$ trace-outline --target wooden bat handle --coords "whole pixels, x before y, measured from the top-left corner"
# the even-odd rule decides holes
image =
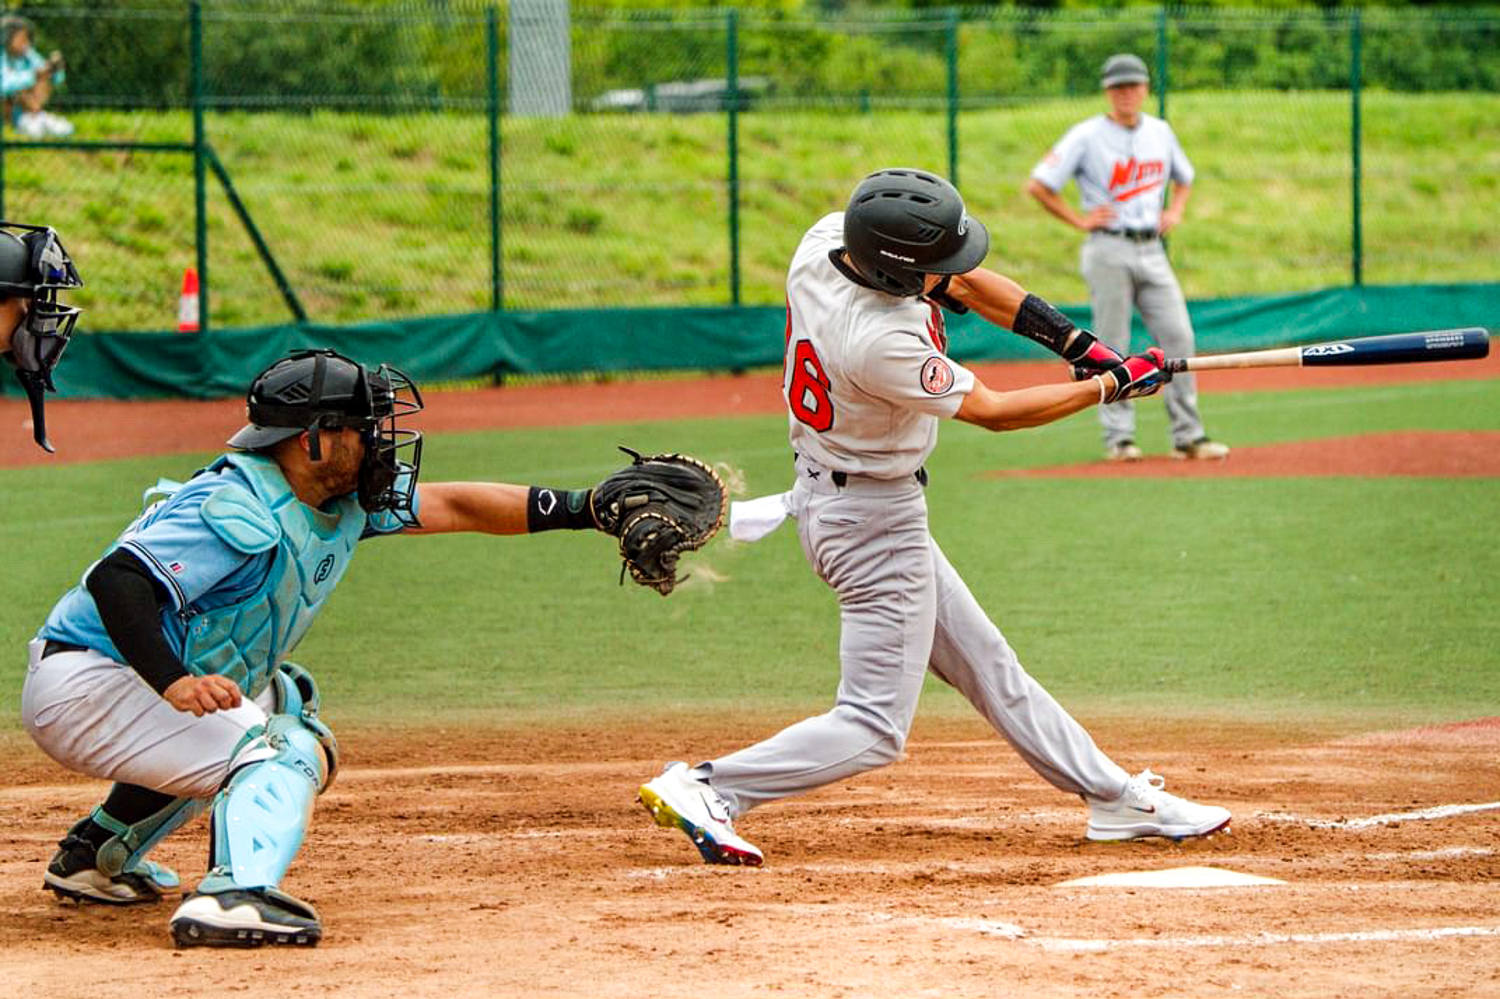
[[[1171,358],[1166,361],[1165,370],[1174,373],[1193,371],[1288,366],[1299,366],[1301,362],[1301,349],[1296,347],[1251,351],[1186,358]]]

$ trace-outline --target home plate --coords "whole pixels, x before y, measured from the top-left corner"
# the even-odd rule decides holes
[[[1282,880],[1236,872],[1213,867],[1191,866],[1161,870],[1124,872],[1086,877],[1061,882],[1057,887],[1135,887],[1158,888],[1197,888],[1275,885],[1286,884]]]

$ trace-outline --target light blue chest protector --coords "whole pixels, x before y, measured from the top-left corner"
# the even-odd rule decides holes
[[[249,491],[234,483],[216,490],[202,506],[202,516],[209,529],[234,549],[250,555],[275,550],[270,570],[258,591],[237,603],[189,615],[182,655],[185,668],[197,675],[227,675],[250,697],[256,697],[265,687],[274,668],[294,649],[343,575],[366,524],[366,514],[352,495],[335,500],[331,514],[312,509],[300,502],[273,460],[256,454],[238,453],[223,456],[209,466],[210,473],[231,465],[243,474],[252,487]]]

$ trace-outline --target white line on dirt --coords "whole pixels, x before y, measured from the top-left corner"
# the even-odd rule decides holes
[[[1269,933],[1235,936],[1206,936],[1162,938],[1116,939],[1093,939],[1022,937],[1024,941],[1045,950],[1057,952],[1099,952],[1132,948],[1153,949],[1171,949],[1201,947],[1230,947],[1383,942],[1428,941],[1450,938],[1485,937],[1500,936],[1500,926],[1468,926],[1421,929],[1406,929],[1310,934],[1273,934]]]
[[[1315,828],[1361,829],[1406,821],[1423,821],[1449,818],[1461,815],[1487,811],[1500,810],[1500,801],[1480,804],[1439,806],[1410,812],[1392,813],[1354,819],[1318,819],[1285,813],[1256,813],[1256,818],[1268,821],[1296,823]]]
[[[1491,848],[1471,847],[1451,847],[1435,850],[1371,853],[1361,854],[1366,860],[1432,860],[1492,856],[1497,852]]]

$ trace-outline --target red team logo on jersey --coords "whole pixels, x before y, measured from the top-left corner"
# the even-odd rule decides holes
[[[1133,157],[1123,162],[1116,162],[1113,167],[1109,185],[1112,196],[1116,202],[1126,201],[1161,185],[1165,176],[1165,163],[1161,161],[1138,161]]]
[[[942,356],[934,356],[927,359],[924,363],[921,370],[921,383],[924,391],[932,395],[941,395],[947,392],[954,384],[954,374],[952,368]]]

